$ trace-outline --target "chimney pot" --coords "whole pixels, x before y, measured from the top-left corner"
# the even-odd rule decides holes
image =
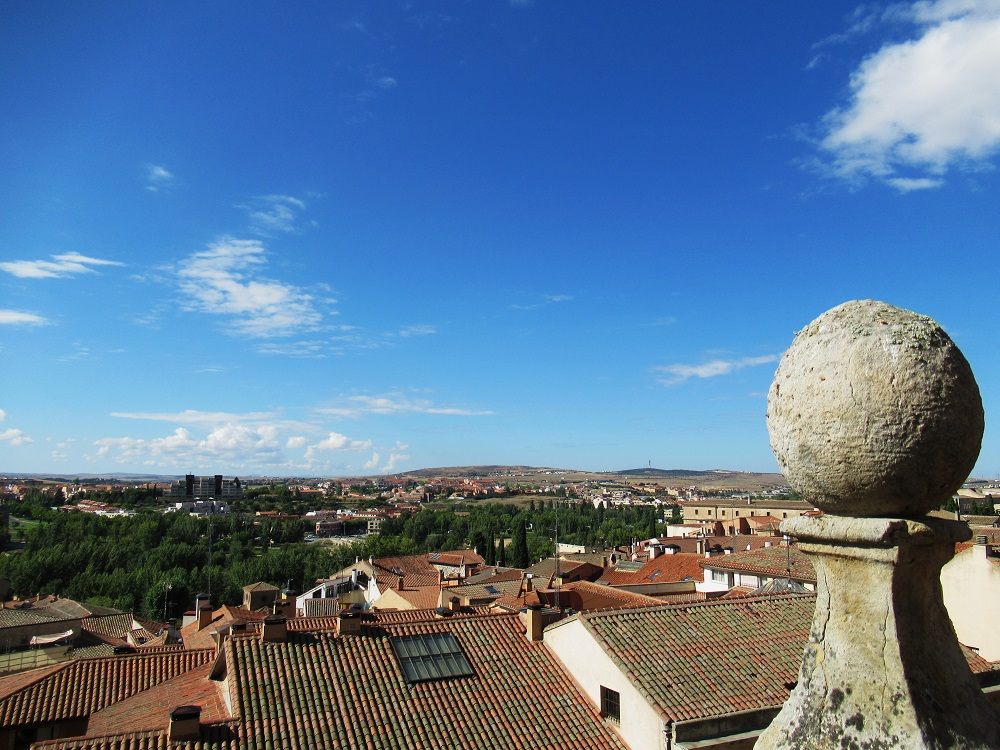
[[[461,602],[458,596],[452,596],[448,601],[448,609],[452,612],[456,612],[460,611],[461,607]]]
[[[168,741],[173,742],[196,740],[200,734],[200,725],[201,707],[196,705],[183,705],[175,708],[169,713]]]
[[[347,611],[339,613],[338,622],[338,632],[340,636],[349,635],[360,635],[361,629],[361,616],[360,612],[354,611]]]
[[[262,625],[261,636],[263,642],[285,642],[287,638],[287,619],[284,615],[276,614],[265,618]]]
[[[210,604],[206,601],[200,605],[197,611],[197,615],[198,631],[202,630],[206,627],[211,624],[213,617],[213,612]]]

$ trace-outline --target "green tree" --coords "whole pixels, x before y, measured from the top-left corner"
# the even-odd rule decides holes
[[[517,523],[512,539],[510,547],[510,566],[518,568],[524,568],[528,567],[530,563],[527,540],[527,534],[526,523],[524,519],[520,518]]]

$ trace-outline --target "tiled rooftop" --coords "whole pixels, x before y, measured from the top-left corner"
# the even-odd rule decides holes
[[[636,571],[629,571],[609,569],[603,575],[599,581],[610,585],[676,582],[686,580],[703,581],[703,573],[698,561],[705,559],[702,554],[678,552],[673,554],[663,554],[645,563]]]
[[[197,705],[202,708],[201,723],[212,723],[230,718],[222,693],[222,682],[207,679],[214,663],[209,662],[123,700],[110,705],[93,714],[87,726],[87,733],[94,736],[108,734],[166,728],[169,720],[168,711],[178,705]]]
[[[287,748],[297,750],[322,750],[326,748],[471,748],[577,750],[624,747],[541,644],[527,641],[517,615],[498,615],[365,627],[361,636],[344,636],[292,634],[288,643],[266,643],[249,637],[227,642],[230,673],[246,733],[244,745],[248,750]],[[475,672],[474,676],[406,685],[388,638],[448,631],[454,635]]]
[[[667,722],[722,715],[740,711],[780,706],[788,698],[789,685],[796,682],[817,599],[811,594],[714,600],[706,603],[584,613],[577,616],[621,669],[632,676],[636,685]],[[973,672],[989,671],[992,665],[966,648],[965,653]]]
[[[788,558],[791,562],[791,578],[796,580],[815,583],[816,575],[813,563],[800,549],[793,545],[789,548],[782,546],[776,546],[744,552],[738,552],[728,555],[715,555],[700,562],[701,566],[750,574],[774,577],[785,577],[788,569]]]
[[[785,684],[797,681],[799,665],[815,607],[815,596],[809,595],[719,601],[688,605],[669,605],[656,608],[587,613],[579,615],[585,627],[604,645],[612,659],[628,674],[632,674],[638,688],[667,721],[679,721],[783,704],[789,694]]]
[[[52,668],[32,670],[37,678],[29,683],[23,674],[0,678],[0,694],[5,696],[0,702],[0,726],[6,727],[51,722],[85,717],[105,707],[204,664],[215,656],[212,651],[171,651],[157,654],[74,660]],[[9,691],[8,684],[16,684],[17,690]]]

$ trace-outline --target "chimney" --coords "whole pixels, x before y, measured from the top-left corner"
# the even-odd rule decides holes
[[[213,612],[210,604],[207,601],[200,604],[197,614],[198,631],[202,630],[212,623],[213,616]]]
[[[526,627],[526,635],[529,641],[541,641],[543,636],[543,618],[542,605],[538,604],[528,605],[522,616],[523,621]]]
[[[452,596],[448,601],[448,609],[452,612],[459,612],[461,609],[461,602],[458,596]]]
[[[400,575],[398,576],[397,577],[397,590],[403,591],[404,587],[404,576]]]
[[[658,555],[660,549],[658,545],[653,544],[648,546],[648,560],[654,560]]]
[[[606,555],[602,557],[602,568],[607,568],[608,566],[608,558]]]
[[[703,554],[705,551],[705,545],[703,539],[698,539],[695,546],[697,554]]]
[[[764,543],[764,547],[767,548],[773,547],[772,546],[772,542],[768,541],[765,541]]]
[[[261,633],[262,641],[272,643],[278,643],[285,642],[287,638],[287,618],[283,615],[270,615],[263,620]]]
[[[350,611],[345,611],[340,613],[338,620],[338,632],[340,636],[349,635],[360,635],[361,629],[361,617],[360,612]]]
[[[975,550],[976,556],[984,559],[989,557],[989,550],[988,537],[985,535],[977,535],[975,538]]]
[[[200,725],[201,707],[196,705],[183,705],[175,708],[169,713],[168,740],[170,743],[195,740],[200,737]]]

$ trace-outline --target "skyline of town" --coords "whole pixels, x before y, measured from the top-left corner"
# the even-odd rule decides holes
[[[722,6],[635,3],[626,14],[612,5],[509,1],[466,5],[391,3],[272,9],[233,4],[114,7],[11,5],[0,28],[0,165],[0,202],[0,348],[9,363],[0,396],[0,471],[62,474],[215,472],[272,476],[358,476],[442,466],[509,464],[609,471],[648,466],[775,472],[763,415],[770,379],[793,334],[828,308],[850,299],[874,298],[936,318],[966,354],[980,386],[988,422],[975,477],[1000,477],[1000,433],[987,416],[1000,410],[1000,353],[988,284],[1000,229],[995,161],[1000,139],[1000,2]]]

